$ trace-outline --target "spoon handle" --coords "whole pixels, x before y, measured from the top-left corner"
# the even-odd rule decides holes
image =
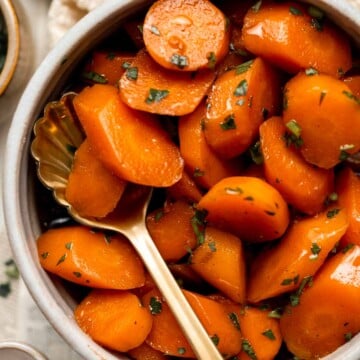
[[[220,354],[215,345],[197,317],[160,254],[144,225],[140,225],[132,228],[126,234],[131,241],[134,242],[134,246],[137,250],[149,272],[153,278],[177,320],[198,359],[209,360],[224,360]]]

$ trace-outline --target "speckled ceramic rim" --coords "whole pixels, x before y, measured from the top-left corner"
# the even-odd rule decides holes
[[[16,350],[33,358],[33,360],[47,360],[47,358],[42,354],[38,351],[32,347],[26,344],[21,342],[9,341],[3,341],[5,342],[0,342],[0,358],[3,358],[1,353],[5,353],[5,350]]]
[[[3,15],[6,24],[8,35],[8,47],[5,61],[4,66],[0,74],[0,96],[3,94],[10,83],[15,71],[18,62],[20,47],[20,33],[18,20],[16,12],[10,0],[0,0],[0,8]]]
[[[152,1],[146,0],[119,0],[106,2],[76,24],[49,54],[40,66],[28,85],[20,101],[11,125],[6,146],[3,186],[4,212],[7,230],[14,256],[26,285],[39,307],[52,325],[68,343],[75,350],[87,360],[98,359],[107,360],[128,359],[124,356],[115,356],[96,344],[79,329],[74,321],[72,308],[75,305],[58,284],[47,275],[39,266],[34,240],[40,231],[39,225],[34,206],[32,185],[28,167],[29,153],[29,146],[33,123],[41,113],[44,106],[48,101],[58,97],[59,91],[66,81],[68,76],[78,61],[88,50],[112,31],[126,17]],[[322,7],[337,23],[345,29],[356,39],[360,39],[360,12],[355,6],[356,0],[310,0],[306,2]],[[341,359],[350,360],[358,360],[360,356],[360,335],[355,337],[348,343],[325,359],[330,360]]]

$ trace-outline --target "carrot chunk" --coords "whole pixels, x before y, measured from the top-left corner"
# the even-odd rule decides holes
[[[353,94],[343,81],[334,78],[328,75],[300,73],[291,79],[285,86],[283,120],[285,125],[291,126],[297,145],[305,159],[312,164],[327,169],[333,167],[352,154],[360,150],[360,109],[359,99]]]
[[[123,193],[126,186],[126,182],[115,175],[104,166],[101,161],[97,159],[88,141],[89,140],[85,140],[75,153],[72,169],[69,175],[68,182],[66,187],[65,196],[67,200],[80,215],[86,217],[95,217],[99,218],[104,217],[111,212],[115,208]]]
[[[260,135],[261,149],[263,156],[264,169],[266,180],[280,192],[286,201],[299,211],[313,215],[321,211],[324,207],[325,201],[330,194],[334,191],[334,174],[333,170],[321,169],[313,166],[306,161],[295,147],[288,143],[287,138],[289,134],[287,129],[280,117],[272,117],[263,123],[260,127]]]
[[[264,114],[272,115],[276,112],[280,101],[279,92],[279,77],[276,71],[266,62],[260,58],[256,58],[240,65],[235,68],[224,73],[217,78],[212,87],[208,99],[208,108],[204,125],[204,131],[206,140],[212,149],[223,158],[233,158],[245,152],[258,136],[258,130],[265,117]]]
[[[205,0],[158,0],[151,6],[146,15],[143,28],[144,43],[151,56],[161,65],[166,68],[178,70],[192,71],[209,67],[211,68],[224,57],[228,49],[229,43],[229,33],[226,19],[223,13],[209,1]]]
[[[221,180],[210,189],[202,198],[198,204],[198,208],[206,211],[207,215],[206,219],[211,224],[222,229],[233,233],[245,241],[254,242],[259,242],[273,240],[282,236],[287,228],[289,221],[289,213],[287,204],[276,189],[261,179],[253,177],[238,176],[226,178]]]
[[[144,267],[142,261],[126,238],[119,234],[111,236],[102,232],[95,232],[88,228],[79,225],[68,227],[51,229],[41,234],[37,240],[37,249],[41,266],[46,270],[57,275],[62,278],[81,285],[97,288],[124,289],[131,289],[144,285],[145,279]]]
[[[75,319],[82,330],[90,336],[93,340],[106,347],[115,350],[123,352],[138,347],[144,342],[150,331],[152,326],[152,317],[142,305],[138,297],[127,291],[105,290],[96,289],[90,292],[76,308],[74,313]]]
[[[74,107],[87,136],[90,144],[101,161],[118,176],[129,181],[140,184],[161,187],[170,186],[181,178],[183,170],[183,160],[178,149],[169,136],[161,126],[157,119],[148,114],[128,108],[119,98],[118,90],[114,87],[109,85],[96,84],[82,90],[74,99]]]
[[[344,234],[347,229],[349,224],[345,209],[331,208],[313,217],[294,221],[285,235],[278,244],[274,247],[262,252],[252,263],[249,277],[247,297],[248,301],[254,303],[294,290],[300,286],[302,280],[307,276],[313,276],[324,262],[327,256]]]
[[[360,331],[360,317],[355,315],[360,312],[360,285],[359,281],[360,263],[360,249],[357,245],[347,251],[340,252],[326,262],[319,272],[313,279],[309,278],[307,283],[299,297],[299,305],[287,306],[280,320],[280,329],[288,349],[297,357],[305,360],[321,358],[334,351],[349,340]]]
[[[309,9],[304,5],[294,2],[280,3],[269,1],[256,8],[250,8],[244,19],[243,31],[242,35],[245,47],[248,51],[264,58],[283,69],[291,73],[296,73],[302,69],[314,68],[321,72],[337,77],[352,66],[349,37],[339,29],[324,19],[324,14],[318,10],[318,14],[323,16],[315,17],[308,13]]]

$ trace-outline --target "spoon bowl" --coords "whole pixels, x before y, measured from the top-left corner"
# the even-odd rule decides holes
[[[80,145],[84,138],[82,130],[72,105],[72,100],[76,94],[68,92],[58,101],[51,102],[45,107],[44,116],[35,123],[34,128],[35,137],[31,146],[31,153],[37,163],[38,177],[45,186],[52,190],[55,198],[61,205],[65,206],[73,219],[86,226],[119,232],[127,237],[140,256],[159,289],[162,293],[198,358],[203,359],[223,359],[189,304],[155,245],[147,229],[145,220],[148,206],[151,199],[152,188],[143,186],[136,186],[136,201],[127,203],[123,205],[121,201],[113,212],[104,218],[99,219],[82,217],[66,200],[65,191],[76,148]]]

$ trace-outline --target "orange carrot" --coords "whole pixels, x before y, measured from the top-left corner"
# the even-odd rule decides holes
[[[139,360],[168,360],[169,358],[168,356],[154,349],[151,346],[147,345],[144,341],[139,347],[129,350],[128,353],[130,355],[132,359]]]
[[[327,169],[332,167],[356,152],[360,150],[360,139],[358,135],[360,131],[360,100],[354,96],[344,82],[327,75],[300,73],[289,81],[285,87],[283,120],[285,125],[291,129],[295,138],[295,142],[305,159],[312,164]]]
[[[246,286],[245,277],[245,259],[242,244],[240,239],[230,233],[224,232],[212,227],[207,227],[205,230],[204,242],[197,247],[192,253],[191,258],[191,267],[203,278],[209,283],[226,295],[232,300],[239,303],[244,303],[245,299],[245,290]]]
[[[357,315],[360,310],[360,285],[359,281],[360,263],[360,247],[355,246],[351,249],[340,252],[324,264],[315,277],[308,279],[307,284],[299,296],[298,306],[287,306],[280,320],[280,329],[287,347],[295,356],[304,360],[317,359],[329,354],[348,341],[360,331],[360,319]]]
[[[37,249],[41,266],[46,270],[72,282],[82,285],[97,288],[124,289],[130,289],[142,286],[145,281],[144,267],[140,258],[125,237],[119,234],[112,235],[101,232],[96,232],[86,227],[80,226],[72,226],[61,228],[51,229],[41,234],[37,240]]]
[[[142,298],[142,302],[152,316],[153,322],[152,328],[146,340],[146,343],[156,350],[166,354],[170,356],[174,356],[190,358],[196,358],[189,344],[168,305],[158,290],[154,289],[146,293]]]
[[[254,303],[297,289],[300,285],[303,279],[309,276],[313,276],[324,262],[327,256],[344,234],[349,224],[347,215],[344,209],[334,208],[329,209],[313,217],[297,220],[290,226],[288,231],[278,244],[274,247],[262,252],[252,263],[248,282],[247,297],[248,301]]]
[[[88,217],[104,217],[115,208],[124,191],[126,186],[126,182],[113,174],[97,159],[88,141],[89,140],[85,140],[75,153],[72,169],[68,179],[65,194],[66,199],[81,216]]]
[[[188,173],[186,169],[184,169],[181,179],[176,183],[166,189],[167,196],[171,200],[185,200],[192,203],[196,203],[201,199],[202,193],[195,183],[192,177]]]
[[[183,284],[184,287],[188,286],[193,287],[198,289],[201,287],[205,287],[206,285],[205,281],[201,278],[197,272],[193,270],[193,269],[189,263],[173,263],[175,264],[170,264],[168,265],[172,273],[176,279],[179,284]]]
[[[344,246],[351,244],[355,244],[360,245],[360,178],[350,167],[345,167],[337,174],[336,181],[336,192],[338,199],[339,206],[347,212],[349,220],[349,226],[341,240],[341,244]]]
[[[351,51],[348,37],[339,28],[332,25],[325,19],[325,14],[318,9],[293,2],[278,3],[271,1],[250,8],[244,19],[243,32],[243,41],[247,50],[270,61],[281,68],[291,73],[296,73],[302,69],[315,68],[320,72],[329,74],[333,76],[338,76],[351,67]]]
[[[277,110],[279,102],[279,78],[278,74],[270,65],[260,58],[256,58],[240,65],[235,68],[224,73],[216,79],[209,94],[208,101],[208,108],[204,125],[204,131],[206,140],[211,147],[223,158],[230,158],[235,157],[245,152],[258,136],[258,129],[265,116],[274,114]]]
[[[151,56],[162,66],[169,69],[192,71],[209,67],[212,67],[225,56],[229,45],[229,33],[226,19],[223,13],[209,1],[205,0],[192,0],[188,1],[180,0],[157,0],[149,9],[146,15],[143,28],[144,43]]]
[[[237,322],[233,318],[232,313],[229,313],[227,305],[197,293],[186,290],[183,290],[184,294],[189,302],[194,311],[203,325],[205,329],[216,345],[221,354],[225,354],[229,356],[233,356],[239,353],[241,348],[241,332]]]
[[[276,319],[269,317],[267,312],[253,307],[246,306],[242,310],[239,317],[240,328],[241,328],[243,338],[242,343],[242,351],[236,358],[240,360],[258,359],[265,360],[273,360],[279,352],[282,342],[282,335],[280,331],[279,323],[278,319]]]
[[[112,85],[117,85],[118,82],[122,75],[128,67],[130,67],[134,57],[134,55],[130,53],[121,52],[117,51],[116,52],[110,51],[99,50],[93,52],[90,60],[86,67],[85,71],[82,74],[82,78],[91,82],[92,83],[104,83]]]
[[[140,346],[146,339],[152,327],[152,317],[142,305],[138,297],[127,291],[105,290],[96,289],[90,292],[76,308],[74,313],[75,319],[82,330],[90,336],[95,341],[107,348],[123,352]]]
[[[334,191],[334,174],[333,169],[329,170],[317,168],[306,162],[297,149],[289,145],[287,140],[289,135],[288,129],[284,125],[281,117],[272,117],[263,123],[260,127],[260,133],[261,149],[264,161],[264,168],[266,180],[280,192],[286,201],[296,209],[307,214],[316,214],[324,208],[325,201],[330,194]]]
[[[205,102],[202,102],[194,112],[179,119],[178,131],[179,131],[180,152],[185,162],[185,167],[192,175],[195,182],[203,188],[208,189],[223,178],[240,174],[241,164],[239,159],[223,160],[210,148],[206,141],[203,129],[206,110]]]
[[[102,162],[117,175],[126,180],[144,185],[163,187],[172,185],[180,179],[183,171],[183,162],[178,149],[158,122],[151,115],[131,109],[122,103],[119,97],[118,91],[114,86],[97,84],[84,89],[74,98],[74,107],[87,135],[90,144]]]
[[[147,51],[143,49],[138,52],[131,65],[122,76],[119,84],[120,88],[120,97],[128,106],[135,109],[157,114],[177,116],[190,113],[194,110],[204,97],[216,76],[213,70],[200,71],[196,73],[181,73],[166,69],[155,62],[149,55]]]
[[[163,208],[155,210],[147,216],[146,223],[150,234],[160,253],[165,260],[171,262],[175,262],[183,257],[196,246],[196,237],[191,224],[191,220],[195,213],[193,207],[183,200],[172,202],[167,202]]]
[[[226,178],[220,181],[215,185],[203,196],[198,205],[198,208],[207,212],[206,220],[211,224],[222,229],[233,233],[245,241],[258,242],[273,240],[281,237],[287,228],[289,221],[289,215],[288,206],[278,191],[261,179],[253,177],[238,176]]]

